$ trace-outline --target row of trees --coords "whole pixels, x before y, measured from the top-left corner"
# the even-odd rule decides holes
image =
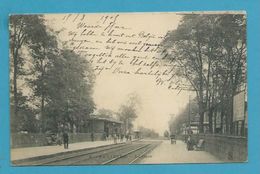
[[[43,15],[12,15],[10,19],[10,78],[11,90],[10,88],[11,126],[12,132],[19,132],[23,131],[32,132],[36,132],[57,131],[63,127],[74,128],[79,131],[81,126],[84,126],[86,119],[95,107],[92,97],[94,77],[91,67],[87,61],[72,51],[65,48],[60,43],[56,37],[57,33],[50,29],[47,25]]]
[[[189,123],[193,123],[198,121],[196,117],[198,113],[198,105],[196,99],[192,100],[182,109],[178,115],[173,115],[169,121],[169,130],[171,130],[167,133],[170,135],[171,134],[182,134],[183,128],[185,128],[189,127]],[[183,127],[184,126],[186,127]]]
[[[140,131],[142,139],[143,138],[158,138],[159,136],[159,135],[155,130],[143,127],[144,126],[139,126],[141,127],[138,127],[139,132]]]
[[[217,112],[221,112],[221,131],[225,125],[227,134],[232,134],[233,110],[233,98],[236,93],[246,82],[246,16],[242,14],[190,14],[182,16],[183,18],[177,29],[169,32],[162,43],[163,47],[168,53],[168,58],[176,68],[176,74],[180,77],[180,81],[184,84],[189,84],[189,87],[185,86],[184,90],[190,90],[195,92],[198,107],[199,121],[199,128],[200,132],[204,132],[204,113],[207,112],[209,120],[209,132],[213,133],[213,115]]]
[[[130,93],[128,96],[127,101],[118,108],[120,109],[116,112],[108,109],[99,109],[98,112],[102,117],[115,118],[123,122],[122,127],[123,131],[122,133],[126,135],[127,134],[132,132],[133,131],[134,123],[135,120],[138,116],[138,111],[139,111],[141,107],[141,103],[139,97],[136,93]]]
[[[118,115],[118,119],[123,122],[123,126],[124,130],[123,130],[125,134],[130,133],[133,129],[134,125],[133,124],[134,120],[138,117],[138,112],[141,108],[141,101],[139,97],[136,93],[131,93],[130,95],[129,93],[128,99],[126,103],[121,105],[119,109]]]

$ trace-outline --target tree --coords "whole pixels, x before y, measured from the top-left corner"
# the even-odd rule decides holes
[[[206,94],[207,82],[209,81],[208,76],[210,70],[211,60],[208,55],[211,49],[212,44],[208,42],[212,36],[211,32],[213,31],[209,30],[212,19],[212,17],[205,16],[201,15],[187,15],[183,17],[182,23],[178,26],[177,30],[170,32],[164,41],[167,48],[171,50],[172,59],[176,60],[174,62],[178,67],[178,75],[181,77],[186,79],[190,84],[192,89],[196,92],[197,96],[199,109],[200,119],[200,131],[203,132],[204,113],[204,109],[206,104]]]
[[[174,117],[171,118],[168,123],[169,123],[169,126],[170,134],[176,134],[174,133],[181,134],[182,134],[181,130],[182,130],[184,124],[187,127],[189,125],[189,121],[194,122],[192,121],[196,121],[196,119],[195,117],[198,112],[198,105],[196,97],[195,99],[191,100],[190,103],[185,106],[181,111],[181,112]]]
[[[131,93],[129,96],[128,100],[127,100],[126,104],[121,105],[120,109],[119,110],[118,116],[120,121],[122,121],[124,126],[124,133],[131,132],[131,131],[133,127],[133,121],[138,117],[137,113],[139,108],[140,108],[141,103],[140,102],[139,96],[135,93]]]
[[[38,36],[33,38],[32,41],[29,46],[28,46],[32,61],[32,65],[30,68],[30,72],[31,76],[26,80],[29,84],[33,93],[32,99],[34,100],[34,103],[40,103],[38,107],[39,107],[41,120],[45,125],[45,109],[47,86],[48,81],[47,80],[46,75],[48,70],[51,65],[52,67],[53,60],[57,57],[58,53],[57,39],[54,35],[47,27],[43,26],[39,29],[38,35],[39,34]]]
[[[25,70],[23,67],[26,60],[25,59],[23,51],[25,47],[29,45],[35,37],[39,34],[39,29],[40,31],[42,27],[44,27],[42,16],[30,15],[14,15],[10,16],[10,29],[9,27],[10,35],[10,55],[11,63],[10,61],[11,73],[11,97],[13,98],[11,101],[12,108],[14,109],[13,115],[13,119],[14,119],[19,122],[19,108],[21,112],[22,107],[19,106],[19,104],[23,105],[19,99],[21,99],[22,92],[20,90],[18,85],[17,84],[18,79],[23,77],[20,77],[26,74]],[[21,101],[27,102],[27,100],[23,100]]]
[[[241,77],[243,77],[243,70],[245,66],[245,19],[244,15],[236,14],[232,15],[198,14],[192,14],[190,15],[185,15],[177,29],[168,33],[165,38],[162,44],[169,54],[169,58],[176,68],[176,74],[190,84],[189,90],[195,91],[197,96],[200,118],[200,132],[204,132],[204,113],[208,110],[209,124],[209,131],[212,132],[212,122],[213,110],[218,100],[223,102],[223,95],[231,95],[227,97],[229,110],[226,116],[226,120],[229,128],[230,127],[232,118],[232,101],[234,94],[234,92],[242,82]],[[223,86],[230,91],[228,93],[224,92]],[[228,133],[230,131],[228,127]]]
[[[10,109],[10,113],[11,125],[10,123],[11,131],[12,133],[24,131],[32,133],[34,133],[38,131],[38,127],[37,126],[38,122],[35,116],[35,112],[34,111],[27,103],[28,97],[24,96],[21,92],[18,92],[17,95],[18,102],[17,105],[18,108],[17,108],[19,116],[20,117],[15,117],[14,113],[13,97],[10,98],[11,102]]]
[[[91,68],[88,62],[83,58],[76,54],[70,50],[61,50],[60,54],[57,58],[53,60],[53,64],[50,68],[46,75],[47,80],[46,89],[46,98],[48,102],[46,106],[46,115],[49,121],[53,121],[54,120],[57,124],[52,128],[58,129],[62,125],[69,125],[72,131],[75,125],[76,131],[79,132],[84,125],[90,113],[92,113],[95,107],[92,96],[94,80],[94,76]]]
[[[165,130],[164,133],[164,137],[169,138],[170,135],[169,134],[168,130]]]
[[[153,130],[151,129],[149,129],[141,126],[139,127],[138,128],[138,129],[140,132],[143,138],[158,138],[159,136],[159,134]]]
[[[94,79],[94,75],[90,65],[85,58],[81,57],[70,50],[60,48],[60,46],[54,32],[45,24],[44,16],[40,15],[15,15],[10,17],[10,38],[11,76],[11,81],[13,85],[11,85],[11,121],[12,131],[23,131],[36,132],[36,127],[41,131],[52,131],[57,132],[63,126],[67,126],[71,130],[81,131],[82,126],[85,126],[86,120],[91,112],[93,112],[95,105],[92,98]]]
[[[218,61],[215,67],[216,71],[217,85],[219,89],[218,93],[221,93],[219,99],[224,107],[221,108],[224,109],[223,113],[225,113],[225,120],[228,133],[233,133],[232,125],[233,119],[233,98],[236,93],[240,87],[246,84],[246,20],[245,15],[222,15],[219,20],[219,26],[218,30],[220,39],[219,40]],[[220,123],[223,124],[223,121]]]
[[[107,118],[114,118],[112,117],[118,113],[116,113],[114,111],[107,109],[102,108],[98,110],[98,113],[102,116],[100,117]]]

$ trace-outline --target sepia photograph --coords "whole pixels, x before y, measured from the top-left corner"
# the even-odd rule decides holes
[[[12,166],[64,166],[101,165],[158,164],[202,163],[243,163],[248,161],[247,54],[247,17],[245,11],[204,11],[202,12],[164,12],[110,13],[12,14],[9,17],[10,123],[10,158]]]

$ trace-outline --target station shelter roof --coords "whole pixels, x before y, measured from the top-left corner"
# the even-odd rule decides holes
[[[122,124],[123,122],[111,117],[105,117],[102,115],[91,115],[89,119],[90,120],[96,120],[105,121],[113,123]]]

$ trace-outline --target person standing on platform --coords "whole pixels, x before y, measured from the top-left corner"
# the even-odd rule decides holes
[[[124,136],[121,132],[120,137],[120,142],[123,142],[124,138]]]
[[[92,131],[91,136],[91,140],[93,143],[95,138],[94,137],[94,133]]]
[[[69,136],[67,132],[66,131],[63,133],[63,137],[64,149],[68,149],[69,140]]]
[[[193,150],[194,150],[193,147],[193,141],[191,135],[189,135],[187,141],[187,149],[188,151]]]
[[[132,136],[129,132],[128,135],[129,141],[132,141]]]
[[[117,144],[117,136],[116,132],[113,136],[114,142],[114,144]]]

